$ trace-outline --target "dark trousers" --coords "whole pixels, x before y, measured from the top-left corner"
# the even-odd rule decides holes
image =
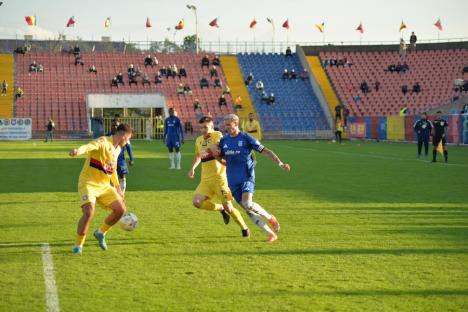
[[[422,147],[423,143],[424,145],[425,153],[426,157],[428,155],[428,151],[429,139],[421,139],[423,140],[418,139],[418,144],[417,142],[418,150],[418,155],[421,155]]]
[[[342,132],[340,131],[336,131],[335,134],[336,139],[340,145],[342,142]]]

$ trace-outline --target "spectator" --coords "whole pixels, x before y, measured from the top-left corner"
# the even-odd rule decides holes
[[[250,72],[246,80],[245,79],[245,84],[247,85],[251,85],[249,84],[253,81],[254,77],[252,72]]]
[[[199,98],[195,98],[194,102],[193,103],[193,107],[194,111],[201,110],[202,108],[202,107],[198,99]]]
[[[358,94],[354,96],[353,95],[353,100],[355,104],[359,104],[361,102],[361,98],[359,94]]]
[[[287,47],[286,52],[285,53],[286,57],[292,57],[292,52],[290,47]]]
[[[192,136],[193,134],[193,127],[190,121],[186,121],[184,125],[184,130],[186,135],[189,131]]]
[[[229,94],[230,96],[231,92],[230,88],[227,84],[223,90],[223,93],[221,94]]]
[[[323,68],[326,69],[326,68],[329,64],[329,60],[327,59],[325,59],[322,63]]]
[[[340,145],[342,143],[342,139],[343,125],[339,116],[337,119],[336,117],[335,130],[335,134],[336,142],[337,140]]]
[[[17,87],[15,91],[15,100],[22,97],[24,95],[24,91],[19,87]]]
[[[347,123],[350,112],[350,111],[348,107],[343,105],[344,106],[343,117],[344,125],[345,129],[347,127]]]
[[[117,76],[113,76],[115,77],[111,80],[111,88],[114,87],[118,87],[119,82]]]
[[[341,118],[343,109],[343,106],[340,104],[339,104],[335,106],[335,119]]]
[[[48,123],[46,126],[47,130],[46,135],[45,142],[48,142],[50,140],[52,143],[53,139],[53,132],[55,128],[55,126],[54,122],[50,117]]]
[[[213,65],[210,71],[210,78],[211,78],[215,77],[213,76],[218,77],[218,74],[217,69],[215,65]]]
[[[402,85],[401,88],[402,93],[405,95],[408,93],[408,86],[405,84],[406,85]]]
[[[2,84],[1,85],[1,90],[2,88],[1,95],[2,96],[7,96],[8,82],[7,84],[6,80],[3,80]]]
[[[27,53],[27,48],[25,47],[17,47],[14,51],[14,53],[19,54],[23,54],[23,55]]]
[[[369,93],[369,87],[366,81],[363,81],[360,86],[361,91],[365,94]]]
[[[241,96],[239,95],[235,98],[234,102],[234,106],[237,112],[238,109],[239,110],[243,109],[242,100]]]
[[[166,76],[167,72],[166,68],[164,65],[159,71],[161,77],[162,77]]]
[[[465,75],[463,74],[468,73],[468,66],[465,66],[462,70],[462,75]]]
[[[309,79],[308,69],[307,71],[307,69],[303,69],[303,70],[300,75],[301,80],[304,80]]]
[[[133,84],[138,85],[138,83],[136,79],[136,72],[132,72],[134,73],[130,73],[129,78],[129,86],[131,86]]]
[[[185,78],[187,77],[187,73],[185,67],[183,66],[181,66],[178,73],[179,79],[181,79],[181,77],[185,77]]]
[[[402,59],[406,57],[406,54],[407,46],[403,38],[402,37],[400,41],[399,52],[400,58],[402,58]]]
[[[406,107],[404,107],[400,110],[399,115],[403,117],[407,115],[408,111],[408,108]]]
[[[294,80],[292,79],[296,80],[297,78],[297,72],[296,74],[295,69],[292,69],[290,72],[290,80]]]
[[[150,54],[149,54],[145,57],[144,62],[145,69],[147,66],[151,66],[153,69],[154,63],[153,59],[152,59]]]
[[[220,79],[217,77],[216,77],[213,84],[214,87],[220,87],[220,88],[222,87],[222,83]]]
[[[224,95],[221,95],[220,99],[219,97],[218,103],[219,107],[223,106],[223,105],[227,107],[227,103],[226,99]]]
[[[38,70],[38,66],[36,62],[37,61],[32,61],[34,62],[30,64],[29,67],[29,72],[36,72],[37,74]]]
[[[416,36],[414,32],[412,32],[410,38],[410,45],[411,51],[415,51],[416,49],[417,36]]]
[[[172,71],[172,70],[171,66],[167,66],[166,69],[166,79],[168,79],[168,78],[173,76]]]
[[[348,68],[352,67],[353,64],[352,61],[351,61],[346,58],[345,57],[346,60],[344,66],[345,67],[350,67]]]
[[[261,97],[261,102],[264,103],[268,103],[268,101],[269,97],[265,91],[263,91]]]
[[[154,56],[153,63],[156,67],[157,66],[159,65],[159,62],[156,56]]]
[[[140,77],[142,73],[140,67],[141,66],[137,66],[136,70],[135,71],[135,75],[136,77]]]
[[[74,63],[76,67],[79,63],[82,66],[84,66],[84,63],[82,59],[81,55],[79,55],[75,57],[75,61]]]
[[[124,85],[123,75],[120,71],[116,77],[118,83]]]
[[[44,68],[42,64],[39,64],[37,67],[37,72],[38,72],[42,73],[44,70]]]
[[[329,64],[331,66],[337,66],[338,61],[335,57],[335,59],[330,59]]]
[[[182,95],[186,94],[184,92],[184,87],[182,83],[178,83],[180,84],[178,85],[176,90],[177,94],[177,95],[181,95],[182,93]]]
[[[184,88],[184,94],[187,94],[185,95],[190,94],[191,96],[192,92],[192,91],[189,85],[187,84],[189,83],[185,83]]]
[[[270,93],[267,104],[270,105],[275,103],[275,97],[273,93]]]
[[[75,57],[80,55],[81,53],[80,48],[77,46],[76,45],[73,49],[73,52],[72,53]]]
[[[289,73],[287,69],[284,69],[282,76],[282,79],[285,80],[290,78],[290,77]]]
[[[172,78],[175,79],[175,78],[178,74],[178,69],[176,65],[177,64],[173,64],[172,71]]]
[[[89,67],[88,70],[89,73],[93,73],[97,74],[97,70],[95,66],[96,65],[93,65]]]
[[[154,80],[155,84],[163,83],[162,82],[162,78],[160,73],[158,72],[155,76],[155,82]]]
[[[392,64],[388,66],[387,70],[383,70],[386,72],[388,72],[392,73],[396,71],[396,65],[394,64]]]
[[[209,84],[207,79],[204,76],[200,81],[200,88],[203,89],[204,87],[209,88]]]
[[[212,62],[212,65],[219,66],[220,66],[220,60],[218,56],[216,55],[215,55]]]
[[[417,82],[413,85],[412,90],[413,91],[411,92],[416,93],[418,94],[420,91],[421,93],[421,88],[418,82]]]
[[[145,72],[142,77],[142,86],[145,86],[143,85],[148,84],[150,87],[151,83],[149,77]]]
[[[256,91],[262,91],[264,90],[264,86],[262,81],[261,80],[258,80],[257,84],[256,82]]]
[[[135,69],[133,64],[130,64],[130,66],[127,71],[128,78],[130,79],[130,78],[134,73],[135,75]]]
[[[375,80],[374,84],[374,88],[376,92],[378,92],[380,88],[380,82],[377,80]]]
[[[209,67],[209,60],[207,55],[206,55],[202,58],[201,63],[201,67],[202,69],[205,65],[208,69]]]

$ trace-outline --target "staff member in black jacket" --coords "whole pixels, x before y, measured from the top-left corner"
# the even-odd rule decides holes
[[[431,122],[427,118],[427,114],[423,112],[421,119],[415,122],[414,126],[413,127],[417,135],[418,158],[419,160],[421,157],[422,146],[424,143],[425,153],[425,157],[427,160],[428,154],[428,150],[429,140],[433,126]]]

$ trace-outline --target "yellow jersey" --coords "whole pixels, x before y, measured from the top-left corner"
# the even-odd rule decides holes
[[[84,154],[88,154],[79,177],[79,183],[83,183],[97,185],[109,185],[111,181],[114,187],[118,187],[119,183],[116,170],[118,156],[121,150],[119,145],[116,149],[114,146],[112,137],[103,136],[88,144],[78,147],[78,155]]]
[[[215,131],[210,133],[209,137],[205,139],[202,135],[197,138],[195,144],[195,154],[201,158],[202,168],[201,176],[201,180],[210,180],[214,178],[226,178],[226,170],[225,166],[221,164],[218,160],[216,160],[209,148],[212,145],[218,145],[223,135],[220,131]]]
[[[262,134],[260,125],[258,121],[257,120],[253,120],[252,122],[249,120],[248,120],[244,123],[243,127],[243,131],[249,134],[255,138],[255,139],[260,140],[262,139]]]

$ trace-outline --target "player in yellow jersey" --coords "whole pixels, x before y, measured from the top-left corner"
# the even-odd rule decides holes
[[[69,152],[70,157],[87,154],[87,158],[83,166],[78,183],[78,190],[81,202],[81,206],[83,214],[78,223],[77,230],[77,237],[75,245],[73,249],[73,254],[81,254],[91,220],[94,214],[96,201],[104,208],[112,212],[104,221],[100,228],[95,231],[94,235],[103,250],[107,250],[107,246],[105,236],[108,231],[114,224],[118,222],[126,210],[124,200],[124,195],[121,190],[116,170],[117,164],[117,159],[122,147],[129,143],[133,130],[128,124],[120,124],[117,128],[115,133],[110,137],[103,136],[92,142],[74,149]]]
[[[229,221],[230,215],[241,228],[243,237],[249,237],[250,233],[248,228],[238,210],[232,204],[232,195],[228,185],[225,166],[215,159],[212,151],[216,150],[219,143],[222,137],[222,133],[218,131],[214,131],[214,125],[211,117],[204,117],[200,119],[202,134],[196,139],[195,148],[195,156],[193,160],[192,165],[188,173],[188,178],[193,179],[195,175],[195,170],[201,162],[202,164],[201,181],[194,193],[193,200],[193,204],[196,208],[214,211],[222,212],[226,225]],[[222,204],[215,204],[211,199],[215,197],[219,198]]]
[[[243,133],[244,132],[250,134],[250,135],[256,139],[256,140],[261,141],[262,137],[262,133],[260,123],[256,120],[254,119],[254,115],[251,111],[251,113],[249,113],[249,120],[244,122],[242,126]],[[256,161],[256,155],[253,151],[251,155],[254,161]]]

